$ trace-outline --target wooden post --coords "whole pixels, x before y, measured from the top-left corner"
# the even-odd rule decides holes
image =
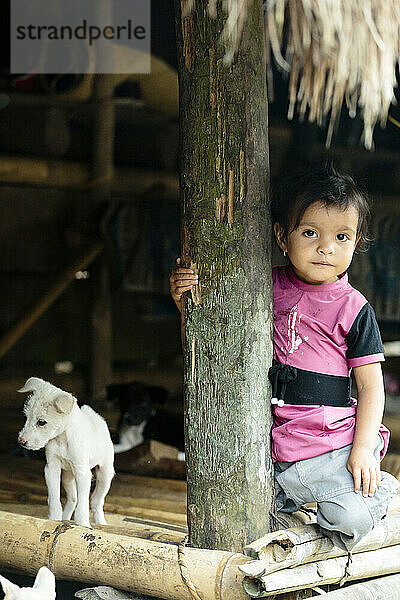
[[[185,312],[184,383],[185,405],[185,435],[188,481],[188,521],[191,546],[235,551],[269,531],[269,516],[273,487],[269,441],[271,421],[267,372],[272,359],[272,302],[270,224],[267,207],[269,175],[266,86],[262,0],[250,2],[239,51],[231,66],[224,65],[225,49],[220,37],[226,17],[219,9],[215,20],[207,12],[208,0],[197,0],[192,13],[187,16],[181,13],[181,0],[176,0],[180,90],[182,238],[182,262],[199,272],[199,286],[187,300]]]
[[[93,299],[91,321],[92,326],[91,349],[91,395],[95,398],[104,398],[106,385],[111,383],[112,373],[112,339],[111,302],[107,256],[103,255],[97,262],[93,271]],[[109,202],[113,175],[113,150],[114,128],[113,89],[113,75],[96,75],[94,79],[93,96],[95,117],[92,164],[92,173],[94,181],[98,182],[93,191],[95,201]]]

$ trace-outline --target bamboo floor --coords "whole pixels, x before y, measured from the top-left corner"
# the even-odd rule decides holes
[[[177,480],[152,478],[121,473],[117,473],[114,478],[105,502],[105,511],[108,515],[107,520],[111,524],[123,527],[124,520],[121,516],[127,518],[126,523],[133,523],[135,518],[173,525],[179,527],[184,533],[186,529],[186,482]],[[47,514],[47,490],[43,475],[44,461],[22,457],[3,456],[0,466],[0,502],[1,510],[7,510],[6,505],[9,505],[10,512],[46,518]]]
[[[84,528],[62,531],[65,547],[57,539],[58,534],[54,522],[47,521],[47,490],[43,476],[44,460],[4,454],[0,458],[0,515],[4,536],[19,546],[20,557],[9,561],[8,566],[17,572],[35,573],[40,564],[47,564],[47,556],[34,562],[35,554],[39,553],[41,544],[34,540],[43,540],[43,535],[54,534],[53,544],[57,544],[59,554],[55,571],[57,577],[94,584],[103,584],[156,597],[177,600],[190,600],[191,596],[177,565],[176,556],[187,535],[186,506],[186,481],[156,478],[122,473],[116,474],[105,504],[107,526],[94,526],[93,533]],[[242,588],[244,569],[240,574],[241,563],[252,560],[249,556],[217,552],[208,559],[208,554],[190,554],[191,549],[187,548],[187,560],[191,574],[195,578],[197,588],[202,589],[210,577],[207,570],[211,568],[210,578],[219,583],[224,572],[224,591],[218,597],[229,600],[245,600],[249,597]],[[124,554],[128,550],[137,572],[143,562],[143,554],[153,552],[160,564],[146,577],[131,584],[131,568],[124,563]],[[400,455],[390,454],[385,457],[382,467],[400,480]],[[293,514],[294,522],[286,522],[289,527],[312,523],[314,518],[300,512]],[[173,572],[171,589],[167,591],[165,580],[157,588],[158,576],[166,570]],[[97,536],[98,559],[94,557],[91,547],[92,534]],[[118,557],[117,552],[123,555],[116,559],[122,580],[114,573],[117,567],[106,567]],[[204,559],[208,566],[205,572],[195,572]],[[73,561],[74,554],[84,551],[78,566]],[[400,494],[393,505],[392,510],[400,510]],[[90,557],[92,571],[82,569]],[[212,587],[203,598],[214,598]],[[293,596],[290,592],[281,597],[287,600]],[[96,567],[96,559],[99,563],[104,559],[104,566]],[[213,551],[204,550],[195,552],[208,553]],[[225,564],[229,564],[229,570],[225,570]],[[108,574],[103,580],[103,571]]]

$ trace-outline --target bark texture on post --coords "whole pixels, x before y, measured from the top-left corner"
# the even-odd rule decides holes
[[[272,356],[272,290],[270,262],[270,224],[267,207],[267,190],[269,182],[268,140],[262,0],[254,0],[249,9],[239,52],[232,65],[226,66],[223,61],[225,50],[220,37],[226,16],[219,13],[214,20],[207,13],[207,0],[198,0],[190,17],[181,14],[181,0],[176,0],[180,87],[182,227],[182,263],[198,270],[200,284],[186,302],[184,363],[186,450],[188,481],[188,520],[191,546],[238,551],[246,544],[269,531],[269,513],[272,495],[272,467],[269,448],[269,436],[271,422],[267,373]]]

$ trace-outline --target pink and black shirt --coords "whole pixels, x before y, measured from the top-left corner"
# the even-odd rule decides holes
[[[306,283],[298,279],[290,266],[273,267],[274,303],[274,359],[280,363],[315,373],[348,377],[353,367],[384,361],[382,341],[373,309],[364,296],[350,285],[346,274],[333,283],[316,285]],[[285,461],[292,462],[317,456],[352,443],[354,436],[356,403],[354,399],[351,406],[300,405],[286,404],[282,407],[274,406],[274,422],[272,430],[272,457],[274,461]],[[386,451],[389,438],[389,431],[382,425],[380,430],[385,442],[382,457]]]

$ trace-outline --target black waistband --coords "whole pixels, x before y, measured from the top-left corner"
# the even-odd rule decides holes
[[[351,395],[351,378],[349,377],[323,374],[315,372],[303,370],[292,366],[279,363],[274,358],[272,367],[269,369],[268,376],[272,384],[272,393],[273,397],[271,403],[281,405],[284,403],[296,405],[322,405],[340,407],[347,407],[352,406]]]

